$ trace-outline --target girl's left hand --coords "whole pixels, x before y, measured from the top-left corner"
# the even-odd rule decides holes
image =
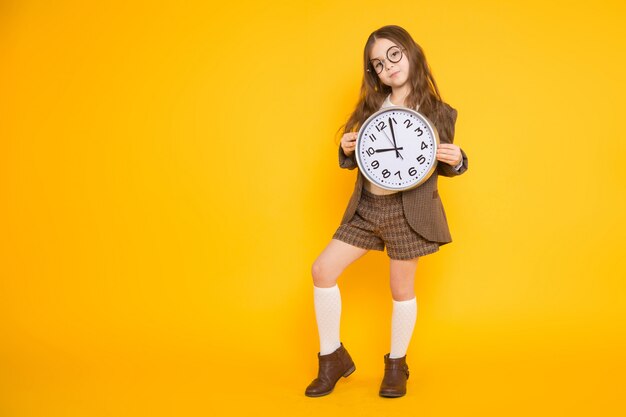
[[[459,146],[453,144],[441,143],[438,148],[436,157],[438,161],[441,161],[447,163],[452,166],[456,166],[460,163],[462,159],[462,155]]]

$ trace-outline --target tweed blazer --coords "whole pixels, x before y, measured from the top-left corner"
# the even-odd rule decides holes
[[[438,192],[438,175],[452,177],[463,174],[468,168],[468,161],[466,153],[461,149],[463,164],[458,171],[452,166],[444,162],[436,161],[437,167],[429,179],[417,187],[406,191],[401,191],[403,208],[406,219],[413,230],[428,240],[438,242],[441,246],[452,241],[444,208]],[[348,222],[354,215],[361,197],[364,181],[368,181],[358,169],[354,190],[340,224]],[[451,135],[446,135],[442,129],[435,125],[439,133],[440,143],[453,143],[454,135],[454,126],[457,116],[457,111],[446,104],[452,123]],[[358,167],[354,153],[348,158],[339,145],[339,164],[341,168],[352,170]]]

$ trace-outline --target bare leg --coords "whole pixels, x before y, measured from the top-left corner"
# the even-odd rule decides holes
[[[346,267],[369,251],[366,249],[360,248],[336,239],[332,239],[326,247],[314,262],[312,266],[312,273],[314,285],[318,287],[331,287],[335,285],[338,278]]]
[[[391,259],[390,266],[390,282],[393,308],[391,324],[391,334],[390,359],[401,358],[405,356],[412,336],[416,319],[417,310],[417,306],[414,289],[414,280],[418,257],[410,260],[395,260]]]
[[[341,346],[340,336],[341,298],[339,287],[336,282],[343,270],[354,261],[365,254],[369,250],[356,247],[336,239],[332,239],[312,265],[314,303],[320,340],[320,355],[326,355],[333,352]]]
[[[411,299],[415,297],[414,286],[414,281],[418,260],[417,256],[416,258],[408,260],[398,260],[390,259],[390,286],[393,299],[397,301],[402,301]]]

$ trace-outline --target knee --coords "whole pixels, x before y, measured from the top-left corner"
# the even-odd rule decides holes
[[[393,300],[398,301],[404,301],[409,300],[415,297],[414,287],[408,283],[403,285],[396,283],[392,283],[390,287],[391,289],[391,293]]]
[[[333,287],[336,283],[336,278],[332,272],[321,262],[317,259],[313,264],[311,270],[314,285],[318,287]]]

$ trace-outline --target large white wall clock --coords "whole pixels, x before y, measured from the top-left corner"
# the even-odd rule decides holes
[[[403,106],[390,106],[379,110],[370,116],[361,127],[358,133],[356,148],[356,160],[361,173],[372,183],[383,189],[401,191],[417,187],[426,181],[434,172],[437,162],[436,155],[439,142],[439,136],[433,123],[421,113]]]

